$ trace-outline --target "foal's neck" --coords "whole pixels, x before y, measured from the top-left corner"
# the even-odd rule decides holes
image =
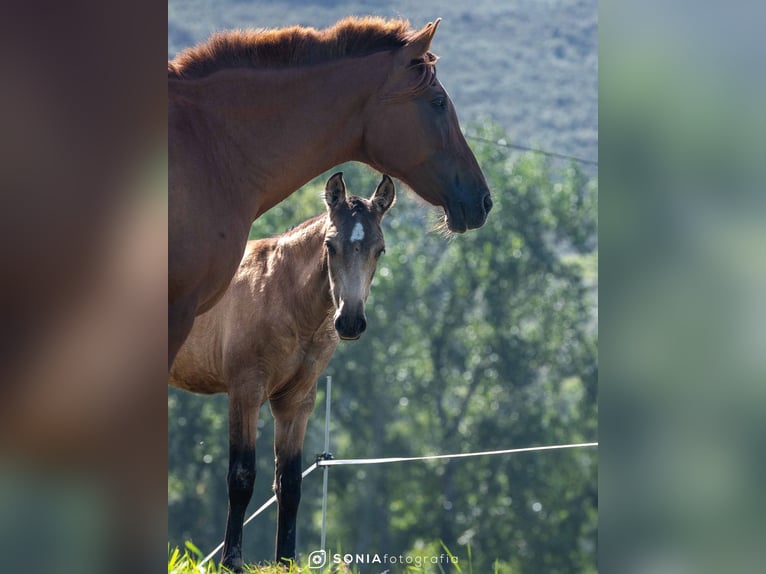
[[[324,244],[327,217],[323,214],[305,222],[281,237],[277,243],[281,262],[287,270],[287,275],[292,284],[289,289],[297,295],[295,299],[296,308],[309,324],[317,328],[334,309],[330,288],[329,275]]]

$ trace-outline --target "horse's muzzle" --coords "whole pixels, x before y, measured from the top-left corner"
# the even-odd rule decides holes
[[[482,200],[482,204],[484,208],[485,214],[485,219],[491,210],[493,206],[493,201],[492,201],[490,192],[487,190]]]
[[[489,190],[485,190],[478,201],[473,201],[469,203],[459,202],[450,209],[445,209],[447,226],[451,232],[462,233],[470,229],[474,229],[482,227],[486,221],[488,215],[493,206],[493,202]]]

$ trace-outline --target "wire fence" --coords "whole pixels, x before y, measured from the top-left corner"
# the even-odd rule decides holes
[[[408,457],[393,457],[354,459],[334,459],[329,451],[330,443],[331,390],[332,379],[329,375],[326,379],[327,384],[326,397],[324,453],[316,455],[316,461],[302,472],[302,478],[306,477],[318,468],[322,467],[324,471],[323,484],[321,538],[320,547],[323,552],[326,548],[326,531],[328,472],[330,466],[363,465],[370,465],[406,462],[468,458],[472,457],[504,455],[592,447],[597,447],[599,443],[595,442],[576,443],[553,445],[535,446],[497,450]],[[276,502],[275,494],[258,508],[242,524],[246,525]],[[209,561],[223,548],[223,541],[198,563],[198,572],[205,574],[204,565]]]
[[[465,135],[467,139],[505,148],[512,149],[540,154],[550,157],[561,159],[565,159],[576,162],[596,166],[598,166],[598,161],[567,154],[551,151],[519,144],[515,144],[509,143],[503,138],[496,140],[473,135]]]

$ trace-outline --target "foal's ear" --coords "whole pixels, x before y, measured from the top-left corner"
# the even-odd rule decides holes
[[[408,67],[413,60],[422,59],[429,50],[431,43],[441,19],[437,18],[434,22],[430,22],[419,31],[413,35],[411,39],[401,49],[401,60]]]
[[[379,218],[382,217],[395,202],[395,187],[393,182],[389,176],[384,174],[381,181],[370,200]]]
[[[331,211],[346,201],[346,187],[343,178],[343,172],[338,172],[330,177],[326,185],[324,195],[325,202],[329,210]]]

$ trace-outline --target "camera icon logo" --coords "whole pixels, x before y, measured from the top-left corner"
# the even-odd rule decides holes
[[[326,550],[318,550],[310,553],[308,559],[308,567],[311,569],[316,569],[321,568],[326,565],[327,559]]]

